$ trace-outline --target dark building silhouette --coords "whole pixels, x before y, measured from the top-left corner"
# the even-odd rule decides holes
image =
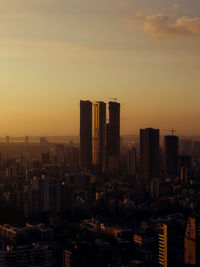
[[[106,122],[106,103],[102,102],[93,102],[93,106],[92,129],[92,164],[95,166],[103,167],[104,149],[105,144],[104,131],[105,126]]]
[[[104,149],[105,147],[104,154],[104,170],[109,172],[110,173],[117,173],[119,168],[120,147],[120,104],[116,102],[109,102],[109,123],[106,124],[104,128],[104,134],[105,142]]]
[[[90,168],[92,163],[92,103],[89,101],[82,101],[81,99],[80,104],[80,166],[83,168]]]
[[[182,155],[180,156],[179,157],[179,164],[178,169],[179,175],[184,183],[185,182],[186,182],[188,178],[188,176],[190,173],[190,172],[192,165],[192,156],[188,155]]]
[[[120,104],[116,102],[109,102],[109,120],[110,130],[110,134],[112,137],[110,141],[110,155],[115,157],[119,157],[120,153]]]
[[[50,153],[41,153],[40,158],[41,163],[44,164],[49,164],[50,162]]]
[[[159,149],[159,129],[156,129],[148,128],[146,129],[141,129],[140,132],[140,175],[143,180],[143,181],[148,182],[153,178],[158,178],[159,176]]]
[[[136,152],[136,148],[134,146],[130,145],[129,144],[128,151],[127,166],[127,174],[130,175],[134,175],[135,177],[136,173],[136,167],[137,161]]]
[[[185,237],[185,253],[184,257],[185,261],[185,264],[193,266],[199,266],[200,264],[200,252],[199,254],[200,248],[200,217],[196,217],[194,218],[189,218],[186,230]]]
[[[176,136],[165,136],[165,160],[164,164],[165,170],[165,174],[169,176],[176,176],[178,172],[178,155],[179,151],[178,147],[179,145],[179,138]]]
[[[179,166],[180,168],[183,167],[190,169],[191,167],[192,156],[190,155],[181,155],[179,158]]]

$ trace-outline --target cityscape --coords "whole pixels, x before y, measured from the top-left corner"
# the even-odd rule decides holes
[[[1,158],[0,165],[1,214],[0,221],[0,238],[1,242],[0,259],[0,266],[61,266],[65,267],[78,266],[106,266],[121,267],[144,266],[200,266],[200,217],[199,213],[200,203],[200,141],[190,138],[177,137],[175,129],[167,130],[167,135],[161,135],[159,129],[148,128],[139,130],[138,136],[121,137],[120,132],[120,114],[121,106],[119,102],[114,101],[107,103],[99,101],[80,100],[80,137],[72,139],[66,142],[65,138],[53,137],[51,143],[46,136],[31,142],[29,137],[25,135],[24,140],[12,141],[8,135],[0,143]]]
[[[0,0],[0,187],[0,267],[185,267],[200,266],[200,100],[200,0],[10,0]]]

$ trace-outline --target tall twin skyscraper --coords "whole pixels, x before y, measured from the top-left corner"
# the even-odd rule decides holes
[[[111,173],[118,173],[119,168],[120,148],[120,104],[116,102],[108,102],[109,120],[107,124],[107,106],[105,102],[97,101],[93,102],[80,100],[80,166],[84,169],[90,169],[94,167],[99,170]],[[140,130],[140,177],[145,183],[149,183],[154,178],[158,178],[160,175],[160,145],[159,141],[160,137],[160,133],[159,129],[148,128]],[[171,135],[173,136],[165,136],[165,148],[164,171],[166,175],[173,176],[177,176],[178,166],[178,137]]]
[[[107,111],[106,103],[98,101],[93,102],[80,100],[80,166],[85,169],[89,169],[93,166],[97,167],[105,171],[119,160],[120,148],[120,104],[116,102],[109,102],[109,121],[110,122],[106,123],[106,109]]]

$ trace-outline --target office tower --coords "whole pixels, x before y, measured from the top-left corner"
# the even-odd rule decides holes
[[[82,101],[81,99],[80,104],[80,165],[81,167],[86,169],[91,167],[92,161],[92,103],[89,101]]]
[[[120,146],[120,104],[116,102],[109,102],[109,123],[106,124],[104,134],[105,142],[104,149],[105,147],[104,154],[104,171],[110,173],[110,174],[114,174],[118,173],[119,167]]]
[[[116,102],[109,102],[109,116],[110,134],[111,135],[110,142],[110,155],[117,158],[120,154],[120,104]]]
[[[192,140],[190,139],[182,139],[180,140],[179,141],[179,149],[180,155],[192,155]]]
[[[198,141],[193,141],[192,148],[192,153],[193,157],[198,159],[200,156],[200,142]]]
[[[159,176],[159,153],[160,155],[159,148],[159,129],[156,129],[149,128],[145,129],[141,129],[140,132],[140,175],[144,182],[149,182],[153,178],[158,178]]]
[[[104,134],[104,130],[106,122],[106,103],[102,102],[93,102],[93,108],[92,127],[92,164],[95,166],[100,166],[102,169],[103,165],[103,158],[105,142]]]
[[[128,167],[127,169],[128,175],[134,175],[135,177],[136,173],[136,148],[134,146],[130,145],[129,144],[128,150],[127,168]]]
[[[158,178],[153,178],[150,183],[150,187],[149,189],[151,197],[152,200],[156,200],[159,199],[160,193],[160,182]]]
[[[199,266],[200,264],[200,252],[199,254],[200,248],[200,218],[199,216],[197,217],[189,218],[187,225],[185,236],[185,253],[184,257],[185,261],[185,264],[195,266]]]
[[[172,176],[176,176],[178,172],[178,148],[179,140],[177,136],[165,136],[165,165],[164,163],[165,170],[165,174],[171,177]]]
[[[188,169],[184,167],[181,167],[180,173],[182,174],[180,176],[182,184],[184,184],[188,182]]]
[[[192,156],[188,155],[182,155],[180,156],[179,157],[179,164],[178,168],[179,176],[181,176],[181,171],[184,167],[184,171],[187,172],[188,175],[190,171],[192,166]]]
[[[178,257],[177,253],[177,249],[180,249],[179,238],[179,237],[175,228],[175,225],[169,223],[167,224],[161,224],[159,227],[159,232],[158,236],[159,242],[159,249],[158,254],[159,266],[167,267],[176,266],[180,260]]]
[[[62,144],[53,144],[51,148],[51,150],[52,160],[56,163],[60,164],[64,164],[66,161],[66,149],[64,145]]]

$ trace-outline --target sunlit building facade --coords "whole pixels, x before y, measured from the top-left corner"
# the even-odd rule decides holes
[[[195,266],[199,266],[200,262],[200,252],[199,254],[200,248],[200,217],[196,217],[194,218],[189,218],[187,225],[185,236],[185,252],[184,256],[185,260],[185,264]]]
[[[102,102],[93,102],[93,107],[92,126],[92,163],[94,166],[98,166],[102,167],[103,165],[103,161],[104,149],[105,143],[104,132],[106,121],[106,103]]]

